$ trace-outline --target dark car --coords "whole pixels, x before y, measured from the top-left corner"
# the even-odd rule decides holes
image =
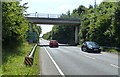
[[[101,53],[101,51],[100,47],[97,43],[93,42],[84,42],[82,45],[81,50],[82,48],[82,51],[92,52],[96,52]]]
[[[51,40],[49,44],[50,47],[58,47],[58,41],[56,40]]]

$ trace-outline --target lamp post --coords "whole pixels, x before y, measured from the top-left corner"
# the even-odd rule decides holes
[[[35,12],[35,17],[37,17],[37,12]]]
[[[51,30],[51,41],[52,39],[52,34],[53,34]]]
[[[95,0],[94,7],[95,9],[96,7],[96,0]]]
[[[95,0],[94,5],[94,13],[96,12],[96,8],[97,4],[96,6],[96,0]]]

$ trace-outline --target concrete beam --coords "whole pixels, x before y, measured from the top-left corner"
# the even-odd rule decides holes
[[[34,24],[46,24],[59,25],[79,25],[80,24],[80,20],[79,19],[67,18],[44,18],[30,17],[26,17],[28,21],[30,21]]]

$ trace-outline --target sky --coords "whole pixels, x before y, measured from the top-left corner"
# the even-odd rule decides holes
[[[76,7],[77,9],[80,5],[84,5],[85,7],[89,7],[89,5],[94,5],[95,0],[23,0],[20,2],[22,6],[23,2],[24,3],[28,2],[27,7],[30,7],[27,9],[27,13],[33,13],[38,12],[36,13],[51,14],[60,14],[64,13],[65,14],[69,9],[71,13]],[[42,34],[40,36],[44,35],[43,34],[48,32],[51,31],[52,27],[54,26],[52,25],[45,25],[39,24],[42,28]],[[104,0],[96,0],[96,3],[99,4]]]

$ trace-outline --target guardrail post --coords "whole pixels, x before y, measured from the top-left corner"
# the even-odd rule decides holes
[[[37,46],[37,45],[36,43],[29,55],[25,57],[24,64],[30,66],[34,65],[33,64],[34,56],[35,50]]]
[[[33,57],[26,56],[25,59],[24,64],[27,65],[32,66],[33,64]]]

